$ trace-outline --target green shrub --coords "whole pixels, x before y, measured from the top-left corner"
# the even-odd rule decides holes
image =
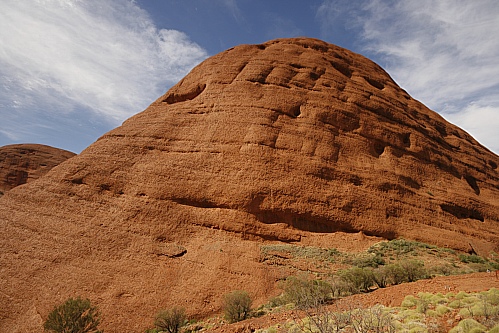
[[[424,314],[428,311],[430,304],[429,300],[425,298],[421,298],[417,300],[416,308],[416,312],[417,311]]]
[[[446,313],[450,312],[451,309],[449,307],[442,305],[437,305],[437,308],[436,306],[435,310],[438,314],[439,315],[441,316],[445,314]]]
[[[92,305],[88,299],[82,299],[79,297],[75,299],[71,298],[61,305],[55,307],[49,315],[44,324],[44,329],[48,331],[59,333],[96,333],[100,332],[97,327],[99,325],[100,321],[98,309]]]
[[[411,295],[407,295],[402,302],[401,305],[404,308],[411,308],[415,306],[416,306],[418,300],[413,296]]]
[[[471,308],[461,308],[459,312],[459,315],[464,318],[469,318],[473,316],[473,314],[471,310]]]
[[[460,321],[458,325],[449,331],[449,333],[461,333],[459,332],[468,333],[475,333],[484,332],[486,331],[486,327],[473,319],[465,319]]]
[[[400,264],[401,269],[402,268],[405,273],[406,279],[409,282],[413,282],[427,277],[427,273],[425,267],[424,269],[424,264],[422,261],[414,260],[410,260],[406,261],[402,261]]]
[[[499,324],[497,324],[497,325],[493,327],[493,328],[489,330],[489,333],[499,333]]]
[[[464,263],[475,263],[482,264],[486,263],[486,259],[474,254],[468,255],[464,254],[460,254],[459,257],[460,261]]]
[[[382,266],[373,270],[373,277],[374,281],[379,288],[384,288],[391,283],[392,283],[392,279],[390,277],[389,270],[389,266]]]
[[[170,333],[178,333],[182,327],[186,325],[187,319],[184,308],[176,307],[172,307],[174,308],[164,310],[158,313],[155,318],[154,324],[157,330]]]
[[[409,323],[422,321],[424,319],[424,315],[420,313],[415,310],[405,310],[399,314],[400,320],[401,318],[403,322],[409,324]]]
[[[485,295],[487,301],[492,305],[499,305],[499,289],[493,288],[492,288],[487,292],[482,293]]]
[[[435,310],[427,309],[425,313],[427,317],[438,317],[439,315]]]
[[[448,276],[453,274],[456,272],[456,268],[449,264],[442,264],[444,265],[436,266],[432,267],[430,273],[433,275],[441,275]]]
[[[346,262],[350,264],[361,268],[370,267],[376,268],[377,267],[385,264],[385,261],[379,253],[375,254],[374,254],[358,256]]]
[[[461,291],[457,294],[456,294],[455,298],[458,300],[461,300],[466,298],[470,296],[466,293],[467,292]]]
[[[330,300],[333,293],[341,293],[340,289],[337,291],[333,289],[341,286],[335,283],[335,287],[324,281],[318,280],[311,280],[304,277],[300,277],[290,276],[280,285],[284,292],[282,296],[284,303],[294,303],[297,308],[305,309],[308,308],[323,304]]]
[[[236,290],[224,296],[223,305],[224,314],[226,319],[231,323],[232,323],[247,319],[249,317],[251,310],[251,305],[252,301],[249,295],[246,291]]]
[[[387,242],[383,242],[376,244],[369,249],[368,252],[377,253],[384,255],[391,252],[395,253],[397,255],[406,254],[415,251],[419,249],[433,249],[437,247],[431,245],[415,241],[410,241],[402,239],[396,239]]]
[[[461,300],[455,300],[448,303],[448,307],[453,308],[451,309],[456,309],[461,308],[462,304],[463,304]]]
[[[396,264],[391,264],[387,265],[383,268],[385,272],[388,284],[395,285],[405,282],[407,282],[407,279],[406,274],[400,265]]]
[[[355,267],[345,270],[339,272],[340,277],[347,283],[351,285],[353,290],[357,292],[365,292],[369,290],[375,283],[374,275],[372,269]]]

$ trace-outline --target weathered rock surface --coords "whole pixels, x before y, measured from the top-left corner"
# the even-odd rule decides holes
[[[8,190],[36,179],[42,176],[55,166],[75,155],[74,153],[64,150],[44,145],[36,144],[14,144],[0,147],[0,196],[4,194]]]
[[[4,332],[41,331],[41,323],[53,306],[71,296],[90,297],[102,308],[105,332],[143,331],[159,309],[175,305],[185,306],[190,314],[205,315],[219,310],[223,293],[238,289],[248,290],[258,304],[274,292],[276,280],[292,273],[284,267],[270,267],[259,263],[261,242],[293,242],[331,247],[353,246],[364,247],[381,238],[404,237],[471,252],[499,251],[499,157],[480,145],[472,137],[410,97],[379,66],[359,55],[314,39],[282,39],[259,45],[242,45],[209,58],[143,112],[127,120],[122,126],[108,133],[77,156],[54,168],[49,174],[28,185],[10,191],[0,199],[0,326]]]

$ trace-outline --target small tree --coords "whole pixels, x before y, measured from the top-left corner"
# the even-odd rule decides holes
[[[295,306],[300,309],[305,309],[314,307],[318,304],[325,304],[330,300],[333,292],[333,287],[327,282],[319,280],[311,280],[304,276],[291,276],[281,283],[281,286],[284,291],[283,297],[285,301],[294,303]]]
[[[358,293],[359,292],[366,292],[375,284],[375,280],[374,275],[372,269],[366,268],[353,267],[346,270],[340,271],[340,277],[347,283],[351,285],[353,290]]]
[[[223,308],[226,319],[231,323],[237,322],[248,318],[251,310],[251,305],[252,301],[250,297],[246,291],[236,290],[224,296]]]
[[[424,262],[416,260],[410,260],[406,261],[403,261],[399,264],[404,271],[406,275],[406,278],[408,282],[413,282],[422,279],[426,278],[427,273],[425,268],[424,267]]]
[[[178,333],[183,326],[185,326],[187,319],[184,308],[174,307],[173,308],[162,311],[158,313],[155,319],[154,324],[157,330],[166,332],[171,333]]]
[[[45,330],[57,333],[96,333],[100,332],[97,327],[100,322],[98,309],[92,305],[88,299],[82,299],[79,297],[75,299],[70,298],[64,303],[55,307],[49,315],[44,324],[44,328]]]

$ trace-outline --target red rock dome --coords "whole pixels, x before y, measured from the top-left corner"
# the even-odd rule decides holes
[[[173,304],[185,305],[192,314],[203,315],[219,310],[221,293],[244,287],[260,300],[270,296],[285,268],[269,268],[258,261],[262,242],[319,242],[326,247],[335,247],[336,236],[357,233],[389,239],[404,237],[470,252],[499,251],[499,157],[482,146],[467,133],[448,122],[403,91],[381,67],[362,56],[319,40],[301,38],[275,40],[259,45],[241,45],[207,59],[151,106],[33,183],[10,191],[0,199],[0,248],[2,255],[0,279],[0,326],[13,331],[38,330],[54,303],[79,294],[97,301],[106,318],[105,331],[143,331],[158,309]]]

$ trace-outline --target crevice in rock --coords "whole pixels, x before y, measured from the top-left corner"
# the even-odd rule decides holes
[[[479,221],[484,222],[484,218],[482,214],[477,210],[468,208],[453,204],[449,204],[445,203],[444,204],[440,204],[441,209],[446,212],[454,216],[459,219],[474,219]]]
[[[474,191],[476,195],[479,195],[480,193],[480,189],[477,183],[477,181],[474,177],[470,175],[469,175],[464,176],[464,177],[468,184]]]
[[[364,77],[364,78],[368,84],[375,88],[381,90],[385,88],[384,84],[376,80],[369,77]]]
[[[352,73],[350,69],[349,69],[347,65],[334,61],[330,61],[330,64],[338,71],[345,76],[345,77],[350,78],[352,77]]]
[[[153,246],[153,253],[157,255],[158,256],[165,256],[169,258],[177,258],[181,257],[187,253],[187,249],[184,247],[178,244],[174,243],[168,243],[164,242],[161,240],[156,240],[155,244]]]
[[[71,183],[79,185],[84,184],[83,178],[81,177],[77,177],[79,178],[74,178],[70,180],[71,182]]]
[[[173,92],[168,95],[163,101],[169,104],[179,103],[185,101],[192,100],[198,96],[205,90],[206,86],[206,84],[198,84],[193,88],[185,92],[181,93],[177,93]]]
[[[396,192],[400,195],[407,195],[405,194],[415,195],[415,192],[401,185],[387,182],[377,185],[377,189],[381,191],[386,193],[391,192],[391,191]]]
[[[410,133],[406,133],[402,135],[402,142],[404,146],[405,147],[409,147],[411,146]]]
[[[412,178],[407,176],[399,175],[398,178],[406,185],[414,189],[420,189],[421,187],[421,186],[417,181]]]
[[[284,223],[296,229],[312,232],[323,233],[331,233],[340,231],[354,233],[358,231],[349,224],[341,221],[331,221],[321,218],[315,217],[308,213],[299,213],[283,210],[262,210],[254,212],[249,212],[254,215],[259,222],[266,224],[271,224]]]
[[[372,148],[373,150],[373,155],[376,157],[378,157],[383,154],[387,145],[383,142],[379,141],[375,141],[373,144]]]
[[[296,105],[298,106],[291,107],[289,111],[290,111],[290,115],[295,118],[299,116],[300,116],[301,112],[301,107],[300,105]]]
[[[357,233],[362,231],[366,235],[380,237],[390,240],[397,238],[396,232],[391,230],[379,230],[375,231],[371,230],[359,230],[347,222],[338,220],[330,220],[314,216],[308,213],[299,213],[283,210],[261,210],[263,211],[252,212],[258,221],[265,224],[285,223],[291,227],[299,230],[317,233],[332,233],[336,232]]]
[[[251,73],[251,77],[249,77],[248,76],[247,81],[255,83],[266,84],[267,84],[266,81],[267,78],[273,70],[275,68],[272,66],[267,66],[269,67],[260,70],[260,72],[256,73]]]
[[[229,208],[229,207],[217,204],[208,200],[204,199],[198,200],[200,199],[184,198],[174,198],[169,200],[176,203],[182,205],[200,208],[225,208],[225,209]]]

